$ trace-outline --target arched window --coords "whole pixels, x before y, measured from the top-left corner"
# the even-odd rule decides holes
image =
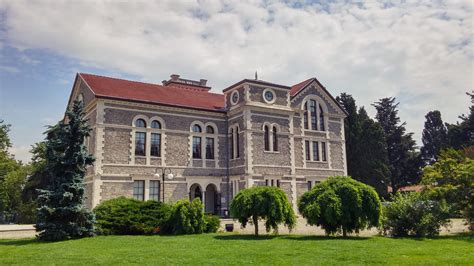
[[[239,133],[239,127],[236,127],[236,139],[235,137],[236,141],[235,139],[236,143],[236,158],[240,158],[240,148]]]
[[[269,141],[270,135],[269,128],[266,124],[264,127],[264,147],[265,151],[270,151],[270,145]]]
[[[304,103],[304,120],[303,118],[304,129],[317,130],[321,131],[325,131],[325,127],[324,112],[323,107],[320,103],[313,99],[310,99]]]
[[[138,127],[142,128],[146,128],[146,124],[145,120],[141,119],[137,119],[135,122],[135,126]]]
[[[151,123],[151,128],[157,129],[161,129],[161,123],[159,121],[155,120],[154,119]]]
[[[325,131],[325,127],[324,114],[323,109],[321,105],[319,105],[319,130],[321,131]]]
[[[211,126],[207,126],[206,129],[206,133],[210,134],[214,134],[214,128]]]
[[[201,133],[202,131],[201,126],[200,126],[196,124],[193,126],[193,132],[197,133]]]
[[[273,128],[273,151],[278,151],[278,144],[277,129],[275,125]]]
[[[230,133],[230,155],[231,159],[234,159],[234,140],[233,142],[234,136],[234,130],[235,129],[231,128]]]

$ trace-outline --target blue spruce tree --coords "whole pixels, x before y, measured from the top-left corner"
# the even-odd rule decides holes
[[[92,236],[94,233],[94,215],[84,207],[84,177],[86,173],[86,166],[91,165],[94,161],[93,156],[86,151],[86,147],[83,143],[85,138],[88,137],[91,130],[84,119],[83,106],[81,101],[75,101],[72,110],[68,110],[65,119],[54,126],[50,127],[47,132],[46,149],[46,165],[45,169],[50,181],[44,189],[39,190],[37,220],[36,229],[39,233],[39,239],[49,241],[55,241]]]

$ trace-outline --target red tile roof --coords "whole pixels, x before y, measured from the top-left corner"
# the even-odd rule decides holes
[[[295,95],[306,86],[314,80],[314,78],[309,78],[311,79],[308,79],[292,86],[291,87],[290,91],[290,95],[293,96]]]
[[[77,74],[84,80],[94,93],[96,97],[127,100],[160,104],[198,109],[214,111],[223,111],[225,100],[223,94],[212,93],[189,86],[165,86],[154,84],[126,80],[83,73]]]

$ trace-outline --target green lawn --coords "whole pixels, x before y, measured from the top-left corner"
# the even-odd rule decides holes
[[[474,265],[474,235],[447,236],[428,239],[395,239],[379,237],[363,238],[364,237],[344,239],[329,237],[303,236],[264,236],[257,238],[247,235],[225,234],[205,234],[203,235],[171,236],[106,236],[52,243],[43,243],[32,239],[12,240],[0,240],[0,265],[11,264],[109,264],[217,264],[221,265],[238,264],[342,264],[464,264]]]

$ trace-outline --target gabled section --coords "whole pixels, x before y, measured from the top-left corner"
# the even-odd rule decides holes
[[[316,85],[317,88],[321,88],[326,96],[329,97],[330,101],[341,110],[341,112],[345,114],[345,115],[349,115],[346,111],[340,104],[327,90],[315,77],[311,78],[291,86],[290,93],[291,99],[292,101],[298,97],[298,95],[304,91],[312,85],[312,84]]]

